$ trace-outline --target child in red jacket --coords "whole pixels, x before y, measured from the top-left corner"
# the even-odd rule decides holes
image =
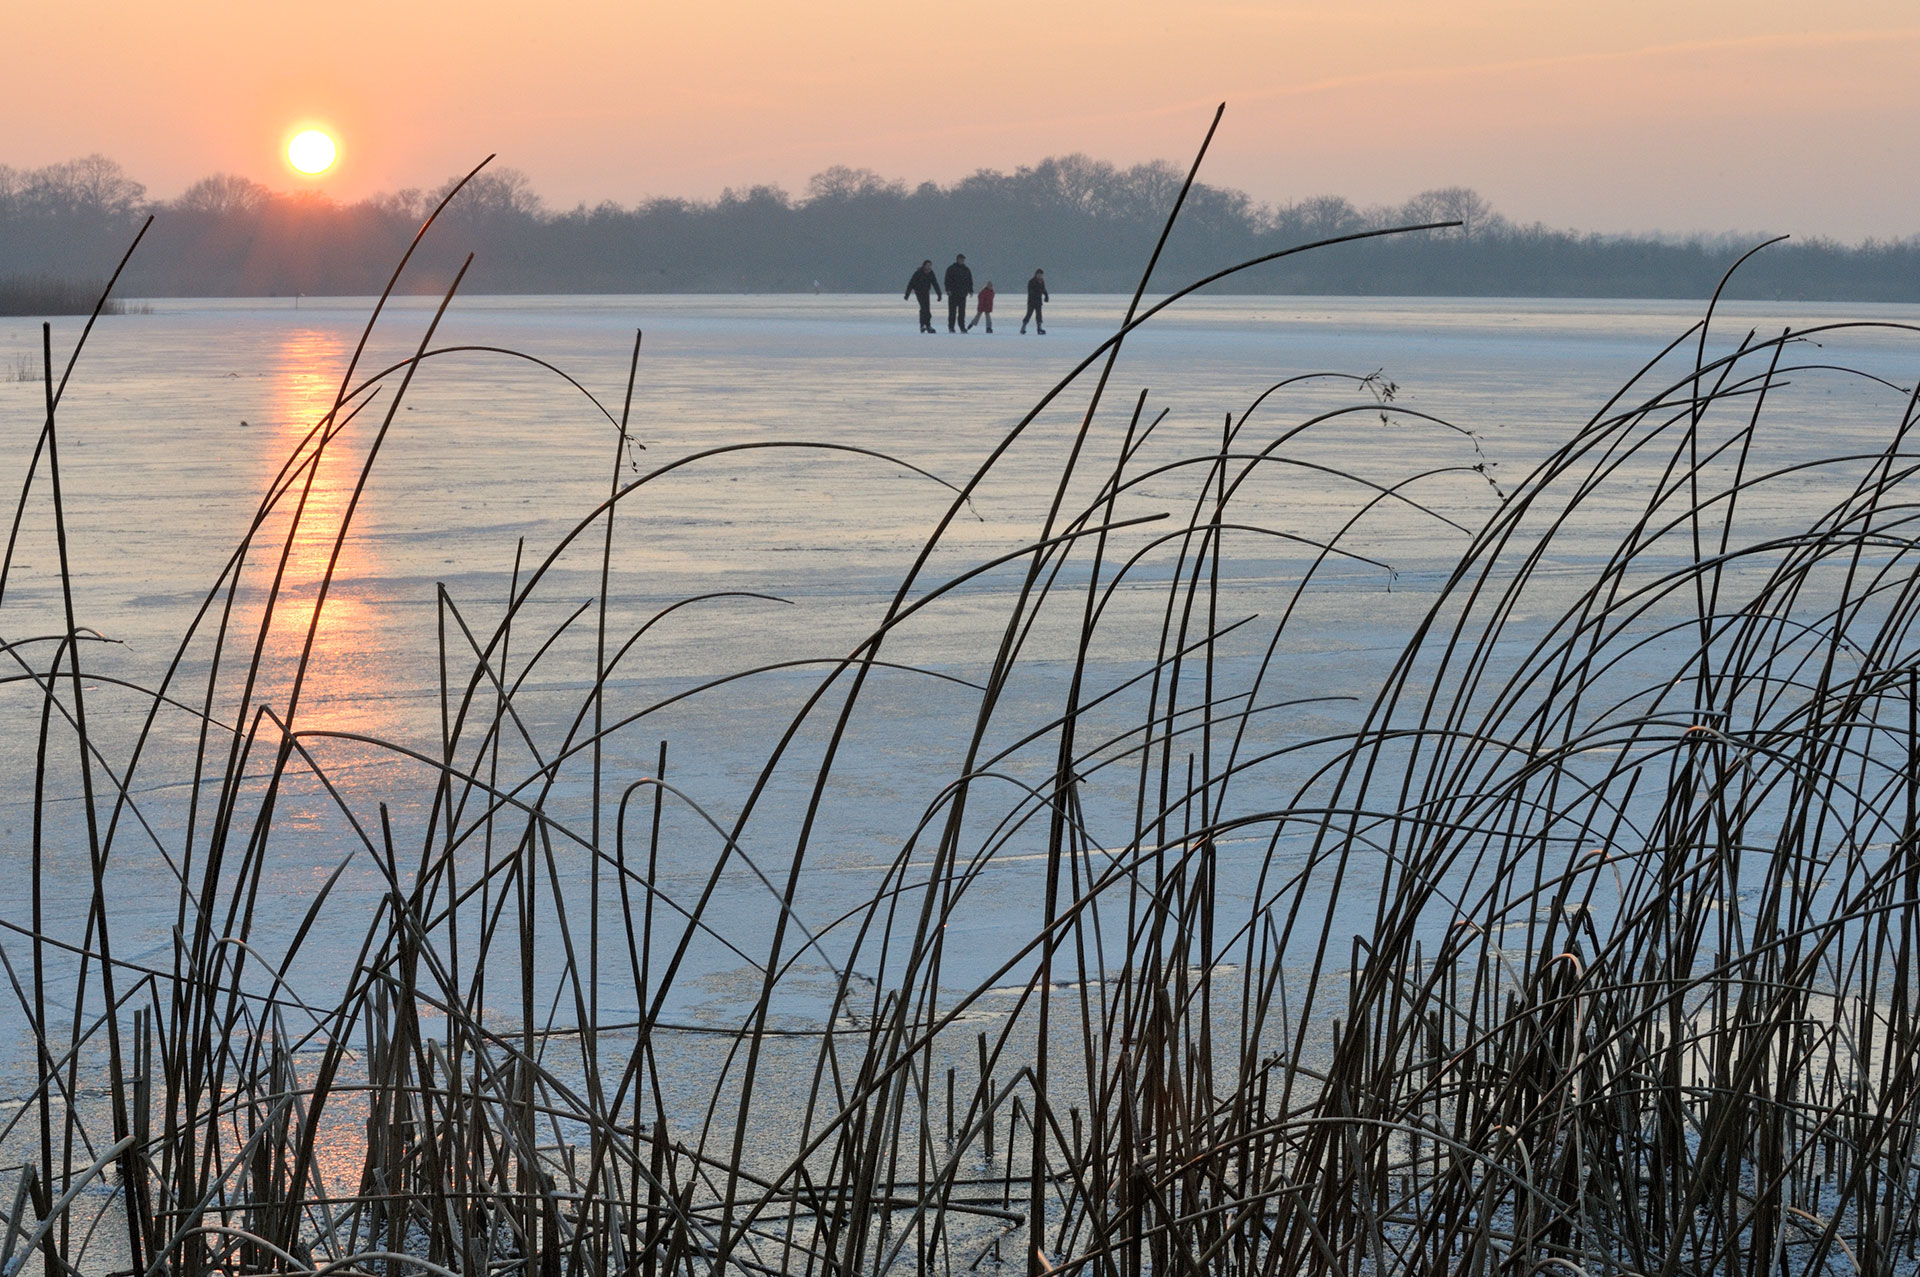
[[[976,324],[984,320],[987,334],[993,333],[992,315],[995,292],[992,284],[989,280],[979,291],[976,297],[976,313],[973,319],[968,325],[969,330]]]

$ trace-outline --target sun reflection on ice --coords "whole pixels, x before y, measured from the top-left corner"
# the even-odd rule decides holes
[[[366,594],[378,566],[358,523],[366,514],[365,504],[352,509],[371,423],[365,420],[328,421],[349,347],[340,335],[315,328],[289,332],[282,341],[271,373],[270,442],[260,461],[273,467],[263,477],[286,488],[259,541],[269,574],[286,558],[273,608],[267,653],[284,691],[288,694],[314,618],[323,582],[328,583],[298,712],[301,727],[346,727],[340,712],[375,692],[375,616]],[[352,519],[342,540],[342,524]]]

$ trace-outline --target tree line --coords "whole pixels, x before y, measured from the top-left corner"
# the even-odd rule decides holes
[[[907,184],[864,169],[834,167],[814,176],[799,197],[767,184],[725,192],[715,200],[663,199],[552,210],[520,171],[489,168],[455,199],[407,282],[412,291],[443,288],[469,250],[476,254],[467,291],[509,293],[898,291],[918,261],[966,252],[978,275],[1009,291],[1039,266],[1063,293],[1131,291],[1185,175],[1166,161],[1122,167],[1071,154],[1005,172],[984,169],[951,184]],[[157,202],[113,160],[94,155],[29,171],[0,165],[0,278],[103,278],[149,213],[155,224],[121,285],[129,296],[354,295],[378,292],[424,216],[448,189],[408,189],[344,204],[313,193],[282,194],[245,178],[217,173]],[[1214,287],[1222,291],[1287,294],[1703,297],[1751,241],[1728,237],[1687,239],[1592,234],[1511,222],[1466,187],[1429,190],[1400,205],[1360,208],[1335,195],[1264,205],[1237,190],[1200,183],[1191,193],[1153,281],[1159,291],[1263,253],[1366,229],[1431,221],[1459,221],[1459,228],[1339,246],[1261,266]],[[1919,236],[1852,244],[1801,238],[1770,248],[1743,267],[1729,292],[1747,298],[1920,301]]]

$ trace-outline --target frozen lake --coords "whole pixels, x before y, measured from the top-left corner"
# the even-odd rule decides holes
[[[621,795],[670,742],[658,888],[683,905],[699,895],[730,826],[793,715],[879,622],[938,519],[1012,426],[1116,326],[1125,299],[1062,297],[1045,336],[916,334],[911,305],[887,298],[775,297],[460,298],[431,344],[507,348],[558,366],[619,417],[635,329],[644,329],[626,449],[588,395],[528,360],[473,350],[427,360],[393,412],[340,551],[296,720],[307,748],[278,802],[251,944],[273,955],[337,865],[347,864],[328,908],[364,914],[388,887],[374,853],[384,803],[403,865],[438,835],[434,757],[511,591],[621,482],[696,456],[621,501],[613,535],[606,651],[676,603],[611,668],[604,707],[606,772],[596,811],[588,769],[577,717],[593,668],[604,521],[559,556],[516,622],[503,677],[522,680],[504,769],[538,773],[552,815],[611,855]],[[1165,410],[1114,518],[1187,517],[1207,477],[1199,468],[1153,469],[1215,449],[1223,427],[1280,380],[1323,371],[1375,380],[1303,382],[1266,400],[1244,431],[1264,444],[1316,414],[1335,413],[1235,499],[1236,519],[1304,539],[1249,538],[1222,569],[1220,625],[1258,617],[1222,641],[1223,669],[1252,671],[1320,539],[1362,510],[1385,487],[1425,473],[1398,498],[1370,507],[1304,600],[1260,699],[1293,707],[1261,717],[1254,743],[1276,747],[1345,729],[1468,540],[1532,466],[1564,442],[1699,313],[1680,303],[1201,297],[1182,304],[1127,341],[1065,508],[1082,509],[1113,462],[1143,389],[1145,423]],[[183,848],[204,848],[215,815],[193,809],[195,762],[223,592],[192,642],[180,646],[280,470],[331,403],[370,307],[366,299],[155,302],[153,313],[103,319],[60,406],[60,456],[77,621],[106,639],[82,651],[98,765],[121,777],[150,698],[178,649],[185,657],[128,790],[105,870],[118,960],[164,970],[172,959]],[[830,924],[873,893],[960,757],[1026,567],[1021,558],[963,581],[891,637],[837,756],[794,914],[837,961],[849,960]],[[323,453],[282,573],[279,609],[248,701],[239,682],[300,486],[265,519],[236,595],[211,716],[264,739],[243,767],[264,773],[278,735],[257,709],[283,713],[319,580],[400,384],[391,377]],[[669,1018],[736,1022],[744,956],[763,944],[838,704],[837,693],[803,723],[767,784],[719,888],[718,926],[695,942]],[[916,594],[1031,543],[1041,531],[1099,367],[1066,390],[989,472],[919,576]],[[1767,443],[1779,460],[1883,447],[1900,408],[1891,390],[1808,375]],[[1035,925],[1037,857],[1015,837],[975,888],[950,980],[982,980]],[[30,501],[0,612],[18,666],[44,670],[63,621],[45,486]],[[54,751],[44,869],[44,930],[82,945],[90,870],[75,760]],[[30,855],[41,693],[21,676],[7,684],[0,799],[5,879],[20,883]],[[1116,687],[1137,674],[1158,636],[1173,560],[1148,554],[1115,598],[1089,662],[1091,683]],[[0,319],[0,425],[9,490],[17,493],[43,419],[37,324]],[[1078,602],[1032,629],[993,747],[1038,729],[1072,661]],[[1710,347],[1830,321],[1920,319],[1910,308],[1738,304],[1719,316]],[[361,375],[408,357],[434,314],[428,299],[392,306],[362,362]],[[322,997],[355,962],[351,929],[340,944],[313,943],[289,984]],[[1844,339],[1846,359],[1911,386],[1911,346],[1872,332]],[[0,1016],[0,1078],[16,1079],[30,1058],[11,994]],[[476,877],[516,834],[476,835],[459,854]],[[1594,565],[1574,537],[1545,569],[1584,582]],[[1257,809],[1290,781],[1251,775],[1234,799]],[[587,890],[589,861],[562,844],[552,873]],[[1789,526],[1804,513],[1790,492],[1752,515]],[[599,1014],[630,1020],[635,996],[610,981]],[[233,736],[212,733],[201,775],[219,778]],[[30,901],[0,889],[0,921],[29,926]],[[819,1007],[799,979],[780,1011],[800,1022]],[[611,884],[601,891],[603,932],[620,935],[620,902]],[[626,856],[645,844],[645,815],[628,817]],[[1627,483],[1609,495],[1624,520],[1640,495]],[[1122,538],[1128,554],[1165,531],[1133,527]],[[1062,598],[1084,594],[1084,567],[1068,566]],[[80,324],[61,320],[53,347],[62,360]],[[1032,780],[1036,761],[1014,754],[1007,771]],[[808,441],[864,451],[752,447]],[[19,967],[19,931],[0,937]]]

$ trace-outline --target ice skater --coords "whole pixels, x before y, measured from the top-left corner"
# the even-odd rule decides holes
[[[974,319],[968,322],[968,331],[976,324],[984,321],[985,333],[993,334],[992,317],[995,293],[992,281],[987,281],[977,294]]]
[[[946,270],[944,280],[948,305],[948,331],[964,333],[969,327],[966,314],[967,297],[973,292],[973,281],[970,268],[966,267],[964,254],[959,254]]]
[[[919,308],[919,331],[923,333],[934,333],[930,294],[939,295],[940,286],[933,270],[931,259],[925,259],[918,270],[910,278],[902,298],[917,297]]]
[[[1037,268],[1027,284],[1027,308],[1020,331],[1024,336],[1029,320],[1034,323],[1038,335],[1045,335],[1043,323],[1042,303],[1050,301],[1043,270]]]

